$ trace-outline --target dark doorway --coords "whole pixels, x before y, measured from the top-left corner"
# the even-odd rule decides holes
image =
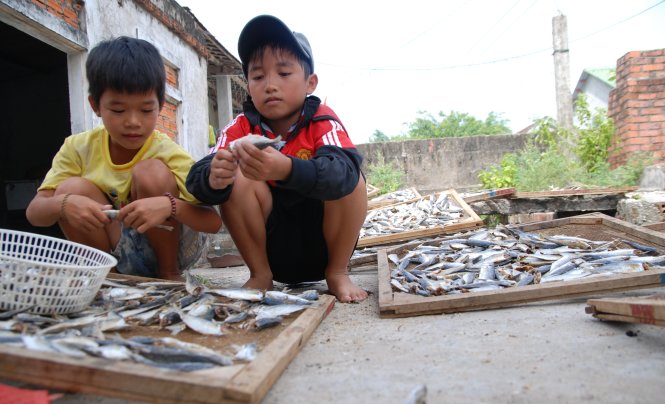
[[[25,209],[51,165],[52,159],[71,130],[69,103],[67,54],[11,26],[0,22],[0,38],[4,38],[0,46],[0,85],[3,95],[0,100],[0,227],[60,237],[64,237],[57,225],[46,228],[32,227],[25,217]]]

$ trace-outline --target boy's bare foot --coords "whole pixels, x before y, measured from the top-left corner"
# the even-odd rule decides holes
[[[363,289],[355,285],[350,279],[347,273],[342,273],[340,274],[335,274],[327,275],[326,278],[327,285],[330,292],[334,294],[339,301],[343,303],[350,303],[363,301],[368,297],[368,293]]]
[[[250,277],[248,281],[241,287],[246,288],[264,290],[273,290],[273,283],[272,278],[266,278]]]

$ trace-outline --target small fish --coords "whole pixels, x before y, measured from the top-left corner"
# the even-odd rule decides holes
[[[282,139],[280,135],[273,139],[270,139],[264,136],[254,134],[250,134],[243,137],[237,139],[229,143],[229,150],[233,151],[235,149],[236,145],[242,142],[250,142],[255,146],[260,149],[264,149],[269,146],[278,144]]]
[[[264,297],[264,292],[260,290],[256,289],[252,289],[242,288],[233,289],[229,288],[230,289],[208,289],[207,293],[213,294],[235,300],[244,300],[258,302],[262,301]]]
[[[180,312],[180,316],[183,322],[191,329],[201,334],[219,336],[224,335],[221,324],[214,321],[211,321],[189,315],[183,312]]]

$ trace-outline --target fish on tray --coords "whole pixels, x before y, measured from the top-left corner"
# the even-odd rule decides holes
[[[174,282],[143,282],[130,285],[116,280],[105,280],[95,299],[86,310],[64,316],[49,316],[29,314],[22,310],[0,312],[0,344],[77,357],[96,357],[134,362],[165,369],[193,371],[231,365],[236,361],[249,361],[256,356],[257,346],[251,344],[240,347],[234,353],[231,346],[223,353],[200,345],[177,340],[173,336],[187,329],[194,333],[221,338],[228,332],[235,330],[254,332],[281,324],[285,316],[313,307],[319,296],[315,289],[296,294],[283,291],[264,291],[248,289],[224,289],[207,285],[187,270],[185,284]],[[123,338],[116,333],[135,327],[147,327],[168,332],[167,336],[161,338],[138,336]]]
[[[387,257],[391,266],[391,287],[393,291],[425,296],[480,292],[552,282],[644,271],[653,268],[665,266],[665,256],[662,251],[627,240],[595,241],[572,236],[558,235],[546,237],[506,226],[498,226],[494,229],[484,228],[457,234],[432,242],[425,242],[412,249],[403,251],[401,255],[391,253]]]

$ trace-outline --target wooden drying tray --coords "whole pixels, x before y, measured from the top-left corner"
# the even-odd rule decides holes
[[[470,203],[490,199],[502,197],[509,197],[514,195],[516,191],[515,188],[502,188],[489,190],[485,190],[476,192],[471,192],[466,195],[462,196],[465,202]]]
[[[255,360],[248,363],[190,372],[182,372],[157,368],[133,362],[115,361],[99,358],[74,358],[69,356],[36,351],[0,344],[0,377],[46,387],[81,393],[110,396],[124,399],[166,403],[176,402],[199,403],[239,402],[246,403],[257,403],[262,399],[309,338],[316,328],[334,306],[335,298],[329,295],[322,295],[313,307],[285,318],[285,325],[260,331],[246,331],[246,343],[256,340],[267,331],[270,337],[259,351]],[[224,337],[197,336],[196,343],[213,348]],[[122,279],[147,280],[144,278],[113,274],[110,278]],[[187,333],[195,334],[186,329],[173,338],[187,340]],[[165,336],[171,336],[169,332],[164,331]]]
[[[368,200],[368,210],[376,209],[379,208],[397,203],[400,201],[396,201],[390,197],[392,193],[387,193],[376,198],[381,198],[383,199],[375,200]],[[415,196],[416,194],[415,200],[420,199],[421,195],[414,187],[405,189],[408,191],[411,191]]]
[[[665,327],[665,294],[660,294],[643,297],[609,298],[597,299],[591,299],[587,301],[587,305],[585,311],[602,320],[649,324]]]
[[[595,188],[573,189],[565,189],[548,191],[528,192],[516,192],[509,197],[516,198],[538,198],[549,197],[572,196],[583,195],[606,194],[616,194],[633,192],[639,188],[632,185],[632,187],[604,188]]]
[[[357,244],[357,248],[368,246],[389,244],[402,241],[434,236],[448,233],[452,233],[473,228],[480,227],[483,223],[482,219],[475,213],[463,199],[462,200],[454,189],[432,194],[436,197],[446,192],[456,205],[463,209],[462,215],[457,222],[447,225],[407,231],[383,235],[366,237],[360,238]],[[397,206],[409,204],[418,201],[421,197],[411,200],[386,206],[380,209],[386,209]],[[432,195],[427,195],[422,197],[427,198]]]
[[[383,249],[377,253],[378,266],[379,306],[381,317],[405,317],[430,314],[451,313],[506,307],[539,301],[578,297],[587,295],[661,286],[665,283],[665,270],[653,270],[629,274],[618,274],[610,276],[507,288],[502,290],[424,297],[412,294],[393,291],[390,284],[390,269],[387,257],[390,253],[401,253],[405,246],[393,250]],[[617,238],[629,239],[642,244],[665,248],[665,235],[603,214],[596,213],[516,226],[525,231],[549,235],[562,234],[596,240],[613,240]]]

